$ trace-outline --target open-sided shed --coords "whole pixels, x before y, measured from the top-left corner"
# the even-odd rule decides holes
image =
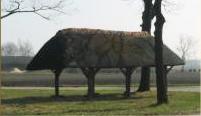
[[[136,67],[147,66],[155,66],[154,38],[149,34],[145,32],[133,32],[115,31],[95,29],[75,28],[70,28],[58,31],[55,36],[50,39],[39,51],[36,55],[28,65],[26,70],[38,70],[49,69],[55,72],[55,79],[56,95],[58,95],[59,77],[62,69],[69,67],[74,67],[81,68],[88,80],[89,89],[88,90],[88,94],[90,94],[90,91],[94,91],[94,78],[97,71],[102,68],[120,68],[126,77],[126,95],[129,96],[130,90],[130,81],[131,75],[133,71]],[[183,65],[184,63],[178,56],[165,45],[163,47],[163,57],[164,65],[167,66]]]

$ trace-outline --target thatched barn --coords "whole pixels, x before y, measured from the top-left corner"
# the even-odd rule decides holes
[[[76,67],[81,68],[88,80],[89,89],[88,90],[88,94],[90,94],[90,91],[94,91],[94,78],[97,71],[102,68],[120,68],[126,77],[126,94],[129,95],[130,89],[130,81],[131,75],[133,71],[136,67],[147,66],[155,66],[154,38],[149,34],[145,32],[135,32],[113,31],[96,29],[74,28],[70,28],[58,31],[55,36],[50,39],[39,51],[36,55],[28,65],[26,70],[38,70],[49,69],[55,72],[55,80],[56,94],[58,94],[59,78],[62,69],[69,67]],[[163,51],[163,60],[165,66],[170,66],[181,65],[185,63],[172,51],[164,44]]]

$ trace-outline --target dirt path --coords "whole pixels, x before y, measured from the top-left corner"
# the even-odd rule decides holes
[[[200,86],[183,86],[185,87],[182,86],[180,87],[170,87],[169,86],[168,91],[182,91],[195,92],[200,92]]]
[[[188,92],[201,92],[200,90],[200,86],[170,86],[172,87],[168,87],[168,91],[175,91]],[[151,90],[156,90],[156,87],[151,87]]]
[[[200,86],[178,86],[176,87],[168,87],[168,91],[178,91],[193,92],[200,92]],[[55,89],[52,87],[2,87],[2,89],[45,89],[49,90],[50,89]],[[122,87],[96,87],[96,90],[123,90],[126,88]],[[87,87],[60,87],[61,90],[87,90]],[[152,87],[151,90],[156,90],[156,88],[154,87]],[[138,88],[134,88],[134,90],[132,88],[132,92],[133,91],[136,89]]]

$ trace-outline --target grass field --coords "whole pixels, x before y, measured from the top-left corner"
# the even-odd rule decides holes
[[[110,90],[105,90],[97,89],[97,93],[101,94],[92,100],[89,100],[85,97],[84,97],[86,90],[81,89],[62,89],[61,93],[64,97],[57,98],[51,97],[54,93],[54,89],[2,89],[2,105],[1,107],[3,115],[40,115],[62,115],[66,114],[71,115],[120,115],[149,115],[164,114],[168,115],[173,114],[199,114],[200,110],[200,93],[188,92],[168,92],[169,100],[169,104],[164,104],[159,106],[155,105],[156,101],[156,95],[155,91],[148,92],[142,93],[138,93],[132,94],[132,98],[125,98],[121,95],[123,91],[118,89]]]

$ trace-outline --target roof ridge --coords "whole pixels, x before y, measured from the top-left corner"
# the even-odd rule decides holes
[[[144,31],[134,31],[136,32],[128,31],[118,31],[110,30],[98,29],[84,28],[66,28],[68,29],[64,29],[60,31],[68,32],[72,32],[87,33],[97,33],[112,34],[122,34],[130,36],[140,36],[138,37],[143,36],[151,36],[148,32]]]

